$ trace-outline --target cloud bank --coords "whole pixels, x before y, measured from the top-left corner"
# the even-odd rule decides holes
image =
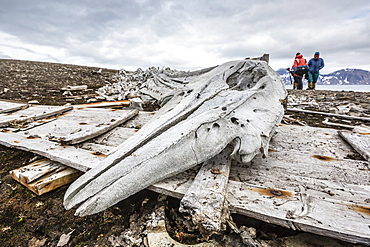
[[[0,15],[0,58],[42,61],[132,70],[139,67],[146,68],[151,66],[168,67],[184,70],[192,70],[216,65],[231,60],[260,56],[265,53],[270,54],[270,65],[275,69],[290,67],[296,52],[301,52],[309,60],[315,51],[319,51],[327,64],[322,73],[327,73],[344,68],[356,68],[370,70],[370,27],[370,2],[366,0],[342,1],[333,0],[321,1],[313,0],[308,2],[281,0],[254,1],[250,0],[232,0],[228,1],[210,0],[166,1],[162,0],[102,1],[93,0],[29,1],[14,0],[1,2]]]

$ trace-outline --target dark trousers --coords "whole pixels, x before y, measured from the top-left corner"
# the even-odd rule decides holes
[[[302,81],[303,77],[301,76],[295,75],[294,78],[294,87],[297,87],[293,89],[303,90],[301,89],[303,89],[303,85]]]

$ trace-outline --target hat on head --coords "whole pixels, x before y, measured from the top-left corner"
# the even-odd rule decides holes
[[[319,52],[315,52],[314,56],[315,55],[320,55],[320,53]]]
[[[296,56],[301,54],[302,53],[298,52],[297,51]]]

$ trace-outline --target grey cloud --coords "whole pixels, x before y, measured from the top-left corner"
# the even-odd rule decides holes
[[[323,1],[313,0],[308,2],[281,0],[254,1],[250,0],[233,0],[225,2],[224,0],[177,0],[169,1],[161,0],[111,1],[91,0],[29,1],[28,0],[3,1],[0,11],[0,31],[14,36],[23,44],[49,47],[65,51],[65,57],[57,57],[49,53],[50,58],[62,62],[72,58],[90,63],[133,65],[143,67],[155,65],[179,66],[193,64],[194,67],[201,66],[202,58],[197,61],[195,53],[201,50],[204,56],[209,56],[207,65],[214,65],[217,61],[243,58],[249,56],[257,56],[268,52],[273,59],[290,61],[293,55],[298,51],[310,57],[316,49],[327,55],[328,60],[334,60],[344,66],[351,63],[356,64],[355,55],[363,53],[365,58],[370,56],[368,45],[370,38],[370,30],[367,25],[370,21],[370,2],[366,0],[359,0],[349,3],[332,0]],[[5,50],[1,57],[8,56]]]

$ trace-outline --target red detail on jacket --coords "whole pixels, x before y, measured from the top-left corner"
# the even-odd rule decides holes
[[[294,62],[293,67],[292,65],[292,70],[294,70],[294,68],[300,66],[304,65],[308,65],[307,62],[307,61],[304,57],[303,59],[303,55],[301,54],[300,54],[296,56]]]

